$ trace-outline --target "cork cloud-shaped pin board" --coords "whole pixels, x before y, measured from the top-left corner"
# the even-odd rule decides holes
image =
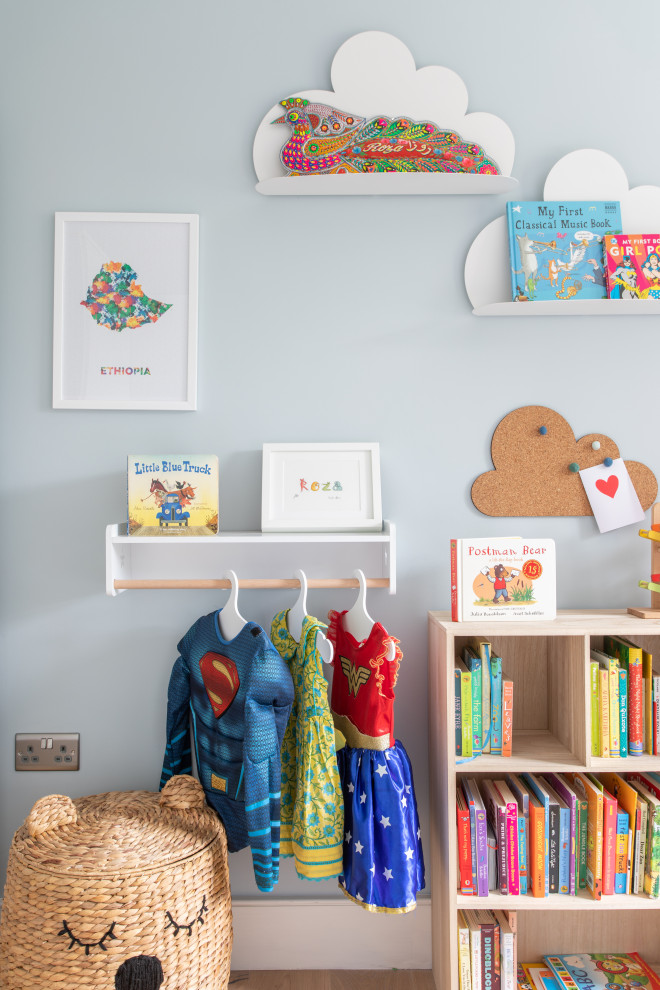
[[[554,410],[543,406],[526,406],[513,411],[503,418],[494,431],[491,444],[491,455],[494,469],[481,474],[475,481],[471,490],[472,501],[479,511],[488,516],[587,516],[593,514],[579,471],[617,460],[620,456],[616,443],[604,434],[592,433],[577,439],[569,423]],[[635,491],[644,510],[653,505],[659,486],[653,472],[641,462],[624,461]]]

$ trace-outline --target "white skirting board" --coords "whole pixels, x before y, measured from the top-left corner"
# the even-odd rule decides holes
[[[235,899],[232,904],[234,930],[231,966],[233,970],[402,969],[431,969],[431,898],[420,899],[415,910],[406,914],[373,914],[353,904],[345,898],[317,900]]]

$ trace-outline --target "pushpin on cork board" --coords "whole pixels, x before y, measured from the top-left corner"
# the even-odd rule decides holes
[[[488,516],[586,516],[594,514],[579,473],[585,469],[604,464],[606,458],[620,459],[619,449],[612,439],[603,434],[593,433],[577,439],[569,423],[556,411],[544,406],[525,406],[510,412],[499,422],[492,436],[491,451],[493,470],[481,474],[472,485],[471,496],[476,509]],[[658,492],[657,480],[649,468],[637,461],[624,461],[625,466],[642,508],[646,510],[653,504]]]

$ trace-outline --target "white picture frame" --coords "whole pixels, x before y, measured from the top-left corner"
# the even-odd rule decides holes
[[[55,219],[53,355],[53,409],[195,410],[197,405],[197,351],[199,218],[197,214],[127,213],[57,213]]]
[[[379,443],[264,443],[262,479],[262,532],[374,532],[382,530],[382,518]]]

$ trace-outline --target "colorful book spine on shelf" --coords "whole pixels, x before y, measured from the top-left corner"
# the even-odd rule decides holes
[[[470,786],[467,780],[461,781],[461,789],[463,793],[468,810],[470,825],[470,857],[472,876],[472,885],[473,893],[478,893],[477,857],[476,838],[477,834],[476,825],[476,813],[477,809],[474,801],[472,798]]]
[[[470,812],[466,802],[465,797],[460,788],[457,788],[456,799],[458,851],[460,894],[471,895],[475,893],[473,881],[470,823]]]
[[[618,758],[620,754],[620,724],[618,663],[616,658],[598,650],[591,650],[591,659],[597,659],[601,669],[608,673],[607,682],[608,710],[607,717],[609,732],[609,756]],[[602,738],[600,745],[604,745]]]
[[[519,829],[519,858],[521,894],[527,894],[531,889],[531,871],[532,867],[531,858],[530,829],[530,790],[518,775],[511,774],[506,776],[506,783],[515,797],[518,805]]]
[[[644,751],[650,754],[654,754],[653,727],[654,722],[653,711],[653,662],[652,653],[642,650],[642,670],[643,692],[642,696],[643,704],[643,727]]]
[[[489,891],[497,890],[498,882],[498,872],[497,865],[498,845],[495,831],[487,817],[487,838]]]
[[[508,232],[512,297],[514,301],[529,301],[567,299],[598,299],[607,297],[603,236],[609,233],[620,233],[620,203],[599,201],[575,202],[512,201],[507,203],[507,228]]]
[[[501,990],[516,990],[515,980],[516,966],[516,933],[509,918],[516,912],[506,912],[497,910],[493,912],[500,929],[500,982]]]
[[[459,990],[472,990],[471,979],[470,950],[470,930],[463,912],[459,910],[457,914],[458,950],[459,976]]]
[[[467,803],[471,813],[471,827],[474,837],[474,844],[472,850],[474,869],[476,873],[476,888],[478,896],[488,896],[488,857],[486,819],[486,810],[475,779],[463,780],[463,787]]]
[[[626,893],[633,893],[635,862],[635,841],[641,827],[641,810],[638,806],[637,792],[625,778],[619,774],[606,772],[600,774],[600,778],[607,789],[616,799],[619,811],[623,810],[628,815],[629,825],[629,838],[627,854],[627,875]]]
[[[504,673],[502,675],[502,757],[511,757],[513,746],[513,733],[514,681]]]
[[[576,865],[577,876],[576,879],[576,885],[577,889],[586,889],[587,885],[587,861],[588,839],[588,803],[585,797],[578,794],[577,799]]]
[[[638,805],[640,812],[638,827],[635,838],[635,857],[634,872],[633,893],[638,894],[644,892],[644,880],[646,864],[646,856],[648,825],[648,807],[645,801],[638,795]]]
[[[487,640],[476,638],[471,641],[470,646],[480,657],[482,673],[482,753],[491,753],[491,714],[492,710],[491,687],[491,644]]]
[[[588,775],[580,772],[569,772],[567,776],[578,793],[586,799],[588,806],[587,841],[587,865],[586,876],[587,888],[595,900],[600,900],[602,895],[603,843],[603,796],[601,790],[593,784]]]
[[[606,636],[604,640],[604,648],[605,652],[617,658],[620,666],[624,668],[627,673],[626,695],[627,701],[627,747],[621,746],[621,756],[627,752],[634,756],[641,755],[644,751],[644,740],[643,736],[644,716],[643,694],[644,664],[643,650],[624,637]]]
[[[610,738],[609,715],[610,710],[609,701],[609,671],[599,665],[598,673],[599,693],[599,744],[600,756],[605,757],[610,757]]]
[[[618,809],[617,816],[615,866],[614,889],[614,893],[623,894],[627,893],[628,865],[629,818],[629,815],[624,811]]]
[[[575,953],[567,955],[547,955],[543,958],[555,975],[561,990],[606,990],[613,986],[625,990],[629,987],[638,987],[644,990],[660,990],[660,978],[646,961],[636,951],[626,954],[617,952],[605,953]]]
[[[482,751],[482,667],[481,656],[468,646],[463,650],[463,660],[471,675],[471,707],[472,729],[472,756],[479,756]],[[470,717],[470,712],[462,712],[462,717]]]
[[[454,672],[454,715],[455,737],[455,756],[462,756],[462,724],[461,701],[461,669],[455,667]]]
[[[550,832],[549,796],[535,776],[529,773],[523,773],[522,777],[532,793],[543,809],[544,843],[544,896],[548,896],[550,892],[549,858]]]
[[[502,661],[501,657],[491,656],[491,673],[492,677],[491,692],[491,755],[502,756]]]
[[[482,988],[490,988],[494,989],[499,980],[500,961],[499,956],[499,927],[496,923],[492,912],[483,910],[475,910],[475,919],[479,925],[481,936],[481,972]],[[496,941],[495,933],[496,927],[498,931],[498,937]]]
[[[469,758],[473,756],[472,725],[472,675],[461,658],[456,658],[455,665],[455,678],[457,670],[460,674],[461,688],[461,756]]]
[[[488,819],[495,833],[497,841],[497,887],[504,896],[509,893],[509,882],[507,822],[506,806],[492,780],[486,779],[481,781],[481,791]]]
[[[619,733],[620,757],[627,757],[629,752],[628,723],[628,699],[627,684],[628,674],[625,668],[620,667],[618,671],[619,679],[619,686],[618,690],[619,702]]]
[[[595,756],[601,756],[600,745],[599,692],[599,682],[598,677],[599,665],[597,661],[591,659],[590,664],[590,702],[591,724],[591,753]]]
[[[603,880],[602,889],[603,895],[610,895],[614,893],[614,882],[616,855],[616,826],[617,802],[613,795],[607,790],[602,781],[592,774],[587,774],[593,785],[599,789],[602,795],[603,827],[602,876]]]
[[[652,688],[651,692],[652,696],[652,704],[651,708],[653,725],[652,730],[649,734],[649,738],[650,752],[655,756],[660,756],[660,674],[654,670],[651,677]]]
[[[520,873],[519,834],[520,830],[518,804],[515,796],[504,780],[495,780],[495,786],[500,798],[504,801],[506,812],[507,869],[510,894],[517,895],[521,893]],[[524,818],[523,820],[523,833],[524,831]]]
[[[518,854],[520,894],[525,896],[528,892],[528,873],[527,850],[528,845],[527,832],[527,820],[520,809],[517,816],[518,824]]]
[[[660,234],[619,234],[605,235],[604,241],[608,298],[633,300],[660,299]]]
[[[481,929],[476,917],[476,911],[466,909],[463,912],[469,931],[470,953],[471,990],[482,990],[482,971],[481,948]]]
[[[546,819],[544,805],[532,791],[529,800],[530,826],[529,830],[530,836],[530,865],[529,870],[532,893],[534,897],[546,897]]]
[[[635,773],[630,775],[629,779],[647,810],[647,821],[646,846],[644,860],[644,871],[643,892],[653,898],[660,898],[660,781],[655,779],[656,774],[643,774]]]
[[[568,844],[568,890],[563,892],[574,896],[579,883],[578,874],[578,854],[577,850],[578,824],[578,797],[575,791],[561,775],[551,773],[543,775],[564,803],[568,818],[566,825],[566,837]]]

